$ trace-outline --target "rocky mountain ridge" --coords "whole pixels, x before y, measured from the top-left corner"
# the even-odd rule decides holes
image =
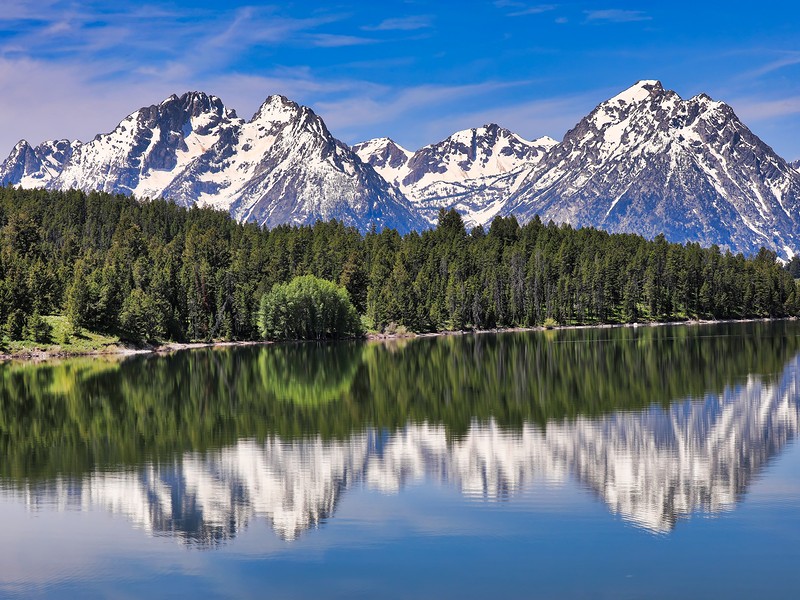
[[[118,124],[111,133],[97,135],[91,142],[46,142],[34,148],[22,140],[0,168],[0,183],[61,190],[75,188],[136,195],[140,197],[166,197],[186,207],[195,204],[228,210],[236,220],[255,222],[270,227],[285,223],[303,224],[335,218],[362,229],[392,227],[402,232],[426,226],[402,194],[386,182],[347,147],[332,136],[322,120],[312,110],[278,95],[269,96],[249,122],[240,118],[217,97],[193,91],[180,96],[173,95],[158,104],[135,111]]]
[[[444,140],[411,153],[386,137],[364,142],[353,147],[358,155],[388,181],[400,189],[429,223],[435,224],[439,208],[454,208],[462,214],[468,226],[488,223],[499,211],[527,166],[535,164],[558,142],[546,136],[530,142],[506,129],[492,123],[479,127],[456,132]]]
[[[600,105],[566,134],[565,138],[540,163],[531,168],[517,191],[511,195],[501,212],[526,221],[536,215],[575,226],[594,226],[614,232],[635,232],[650,238],[663,232],[669,240],[679,242],[695,241],[753,254],[764,245],[788,260],[800,247],[800,174],[741,123],[730,106],[701,94],[686,101],[656,81],[642,81]]]
[[[405,232],[434,226],[440,209],[456,208],[469,227],[488,224],[495,215],[514,215],[523,223],[537,215],[546,220],[652,236],[662,233],[672,242],[694,241],[750,254],[765,246],[788,260],[800,247],[800,161],[789,164],[741,123],[730,106],[701,94],[685,100],[656,81],[644,80],[601,104],[569,131],[561,142],[545,137],[530,141],[495,124],[465,130],[413,152],[384,137],[349,147],[332,136],[322,119],[309,108],[278,95],[269,96],[250,121],[243,120],[217,97],[197,91],[175,96],[130,114],[112,131],[85,143],[66,140],[47,141],[35,147],[21,140],[0,167],[0,184],[64,190],[71,188],[168,198],[182,205],[210,206],[228,211],[236,219],[272,227],[283,223],[302,224],[335,217],[362,230],[389,227]]]

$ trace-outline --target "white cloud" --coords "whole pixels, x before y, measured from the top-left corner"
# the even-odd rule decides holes
[[[374,26],[366,26],[361,29],[368,31],[409,31],[423,29],[432,27],[432,17],[425,15],[412,16],[386,19]]]
[[[305,37],[315,46],[320,47],[341,47],[371,44],[378,42],[378,40],[356,36],[318,33],[320,34],[310,34]]]
[[[514,17],[532,15],[539,14],[557,9],[557,5],[549,5],[538,5],[529,7],[521,8],[512,12],[508,13],[507,16]]]
[[[651,20],[653,18],[642,11],[638,10],[606,9],[601,10],[592,10],[584,11],[587,22],[601,22],[622,23]]]
[[[734,109],[737,115],[746,123],[749,121],[760,121],[800,114],[800,96],[788,96],[790,97],[768,99],[766,98],[745,98],[735,99],[728,102]]]
[[[789,67],[800,64],[800,53],[796,52],[789,52],[779,59],[773,60],[765,64],[760,67],[743,74],[744,77],[749,78],[755,78]]]

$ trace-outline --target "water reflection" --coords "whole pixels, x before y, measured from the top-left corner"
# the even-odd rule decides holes
[[[631,523],[656,533],[670,532],[678,520],[698,512],[713,514],[733,508],[757,473],[798,433],[800,357],[794,356],[777,375],[755,375],[727,384],[722,390],[637,410],[618,410],[603,415],[581,414],[574,418],[560,417],[541,423],[527,421],[516,427],[501,426],[496,418],[474,419],[462,432],[432,420],[391,427],[368,426],[337,439],[319,433],[294,437],[271,432],[262,439],[242,439],[218,449],[191,450],[175,454],[171,460],[150,460],[139,466],[116,469],[95,469],[84,475],[17,481],[13,488],[33,511],[54,506],[119,513],[150,533],[175,536],[186,543],[208,546],[233,537],[255,519],[266,519],[281,538],[291,540],[335,514],[337,503],[355,485],[394,494],[413,482],[431,481],[455,487],[464,495],[492,500],[513,499],[516,494],[540,481],[563,482],[571,479],[592,490],[616,514]]]

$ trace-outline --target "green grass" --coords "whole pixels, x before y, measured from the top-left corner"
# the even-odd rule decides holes
[[[44,316],[45,321],[51,326],[52,330],[49,340],[43,343],[32,340],[18,340],[10,341],[7,336],[3,337],[0,354],[15,355],[37,354],[45,352],[49,354],[89,354],[113,351],[126,346],[117,336],[112,336],[84,330],[79,334],[73,333],[71,325],[65,316]]]

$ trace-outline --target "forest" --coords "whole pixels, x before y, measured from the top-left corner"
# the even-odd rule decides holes
[[[436,228],[402,236],[392,229],[362,233],[337,221],[319,222],[312,226],[281,226],[270,230],[234,221],[228,214],[210,209],[184,208],[164,200],[144,200],[98,192],[29,190],[0,187],[0,321],[9,339],[47,337],[42,315],[65,314],[75,330],[111,331],[131,340],[259,340],[259,309],[265,294],[299,276],[313,275],[344,287],[365,328],[377,332],[403,328],[416,332],[582,324],[796,316],[800,310],[797,284],[791,273],[766,248],[751,257],[693,243],[671,244],[661,235],[650,241],[640,236],[542,222],[537,218],[522,226],[512,217],[494,219],[490,226],[467,230],[458,212],[441,210]]]

